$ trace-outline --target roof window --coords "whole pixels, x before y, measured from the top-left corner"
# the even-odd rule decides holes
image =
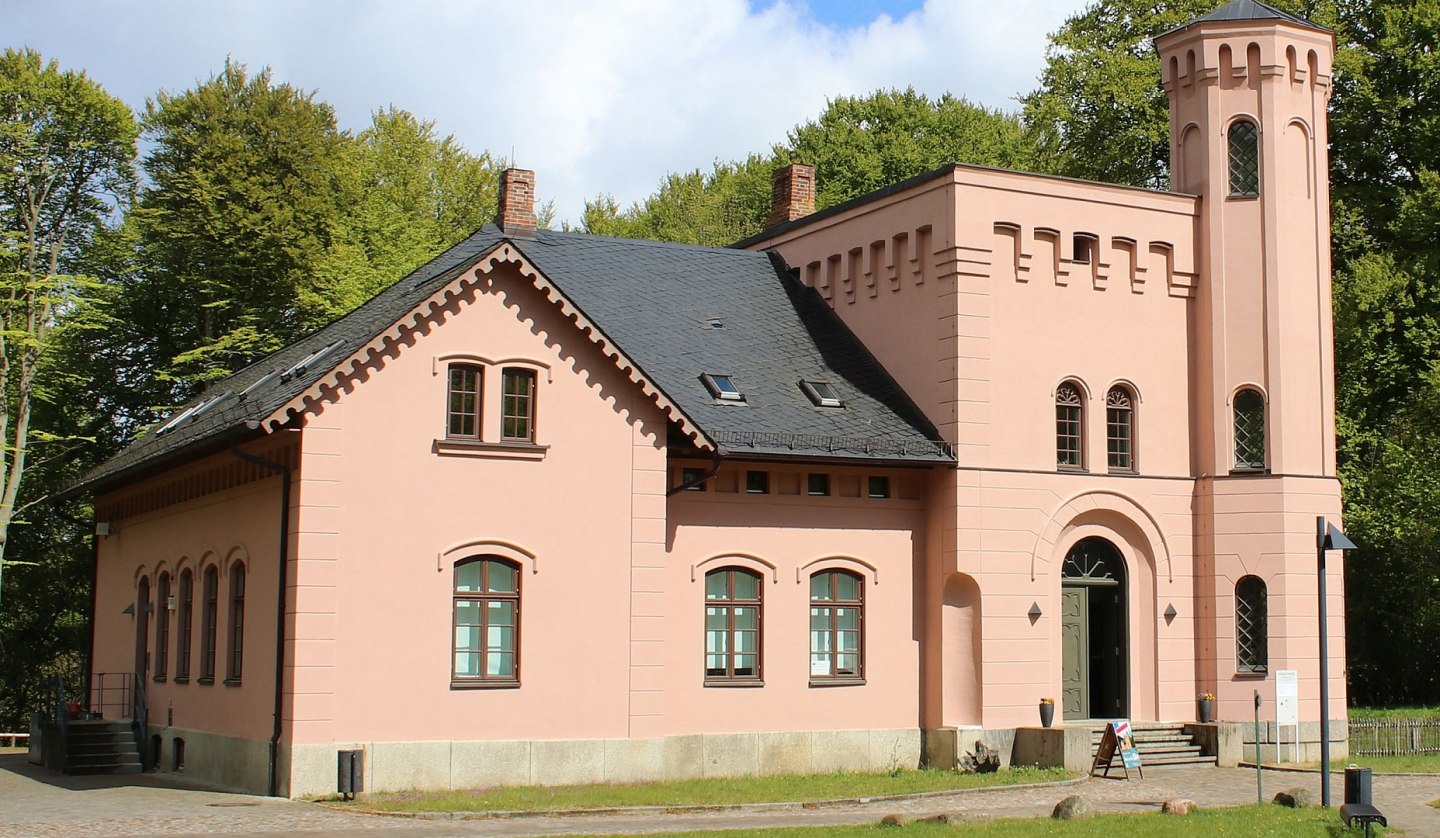
[[[800,387],[816,406],[828,408],[839,408],[845,405],[833,387],[829,383],[801,380]]]
[[[722,330],[726,328],[723,320],[716,318],[709,318],[706,322],[706,328],[714,330]]]
[[[726,401],[744,401],[744,395],[735,384],[730,375],[726,375],[705,373],[701,375],[701,380],[709,390],[714,398]]]

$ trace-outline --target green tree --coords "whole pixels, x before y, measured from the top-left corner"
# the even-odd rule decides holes
[[[94,309],[84,300],[94,282],[71,271],[77,252],[86,245],[111,211],[128,197],[133,184],[137,128],[131,111],[81,72],[64,71],[32,50],[6,50],[0,57],[0,214],[4,225],[0,248],[0,424],[0,570],[14,561],[4,558],[29,462],[46,450],[74,442],[57,436],[34,424],[36,401],[46,396],[46,357],[65,330],[92,326]]]
[[[332,109],[309,93],[272,82],[268,68],[252,75],[241,65],[228,61],[221,73],[179,95],[163,92],[147,103],[142,126],[152,149],[143,160],[148,183],[126,221],[133,225],[138,291],[149,307],[154,330],[145,361],[172,378],[191,384],[219,378],[298,337],[305,324],[296,299],[333,243],[343,200],[337,172],[347,139],[337,128]]]
[[[823,209],[953,162],[1017,169],[1031,169],[1036,152],[1017,117],[946,94],[934,100],[912,89],[881,90],[864,97],[837,97],[818,118],[790,130],[786,146],[776,151],[783,161],[806,162],[816,167],[817,206]]]
[[[337,167],[341,210],[334,225],[329,250],[315,262],[313,274],[296,288],[302,324],[313,329],[352,309],[495,216],[501,164],[486,152],[472,156],[452,136],[438,137],[432,122],[422,121],[405,111],[392,108],[375,113],[371,127],[347,144]]]
[[[620,210],[612,197],[605,195],[586,203],[581,227],[592,234],[717,246],[727,245],[760,231],[769,210],[771,175],[777,164],[772,157],[752,155],[743,162],[716,163],[709,174],[699,170],[667,176],[652,196],[624,211]]]

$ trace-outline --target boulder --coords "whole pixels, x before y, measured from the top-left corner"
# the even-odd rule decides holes
[[[1313,793],[1305,787],[1295,787],[1275,794],[1273,803],[1291,808],[1303,808],[1313,805]]]
[[[1000,768],[1000,754],[998,750],[988,747],[984,742],[977,740],[973,750],[962,753],[957,762],[957,770],[963,773],[994,773]]]
[[[1063,820],[1069,820],[1088,816],[1092,811],[1092,805],[1088,799],[1078,795],[1071,795],[1061,800],[1055,807],[1052,813],[1052,818]]]
[[[923,824],[946,825],[953,823],[959,823],[962,819],[960,816],[947,813],[940,813],[918,819],[917,822]]]
[[[880,820],[880,825],[886,827],[902,827],[911,821],[906,815],[896,814],[888,814]]]
[[[1174,815],[1189,815],[1198,807],[1193,800],[1181,798],[1175,798],[1164,801],[1162,805],[1162,813]]]

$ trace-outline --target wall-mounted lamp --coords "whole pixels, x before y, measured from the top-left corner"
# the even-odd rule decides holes
[[[1027,613],[1028,616],[1032,625],[1034,625],[1042,615],[1042,611],[1037,602],[1032,602],[1032,605]]]
[[[1178,615],[1178,612],[1172,603],[1168,605],[1163,614],[1165,618],[1167,625],[1171,624]]]
[[[177,600],[176,596],[172,594],[167,596],[166,605],[166,610],[173,612],[177,610]]]
[[[128,605],[122,610],[122,614],[131,616],[133,617],[135,613],[135,608],[133,603]]]
[[[102,538],[107,537],[112,534],[112,524],[106,520],[95,524],[95,535]]]

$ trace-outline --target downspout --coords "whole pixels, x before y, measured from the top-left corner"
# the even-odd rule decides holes
[[[290,510],[291,470],[284,465],[241,451],[236,444],[231,444],[230,452],[239,459],[262,467],[281,475],[280,529],[278,559],[278,592],[277,601],[275,682],[272,735],[269,743],[267,772],[267,796],[276,797],[278,789],[277,762],[278,746],[282,732],[283,688],[285,637],[285,620],[287,605],[288,559],[288,537]]]
[[[689,490],[715,477],[721,466],[725,453],[721,447],[717,446],[713,453],[711,466],[706,472],[667,491],[666,497],[672,496],[678,493]]]

